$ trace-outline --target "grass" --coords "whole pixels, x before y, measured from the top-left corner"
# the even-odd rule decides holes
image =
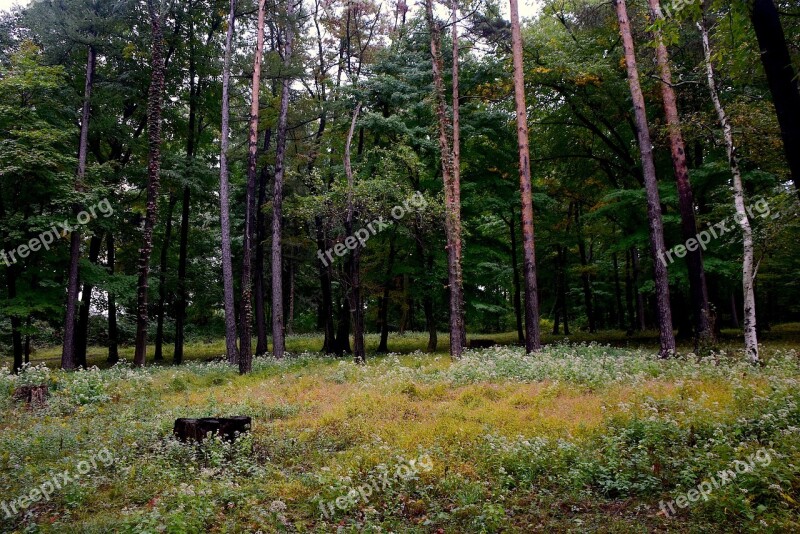
[[[19,376],[0,374],[0,488],[6,501],[28,493],[57,472],[76,472],[80,461],[103,449],[114,457],[110,465],[99,464],[84,476],[10,518],[0,510],[0,528],[5,532],[325,532],[521,532],[545,531],[646,532],[791,532],[800,529],[800,365],[796,326],[776,327],[764,347],[765,365],[756,369],[743,362],[732,341],[723,341],[720,352],[701,360],[691,355],[668,361],[656,360],[649,337],[631,341],[619,333],[604,333],[606,343],[555,343],[532,357],[512,345],[516,335],[485,336],[510,345],[469,353],[457,363],[442,354],[422,354],[427,338],[420,334],[393,337],[390,355],[370,357],[367,366],[309,353],[322,343],[318,336],[292,336],[287,344],[294,357],[281,361],[257,358],[251,376],[241,376],[221,361],[205,362],[223,352],[222,342],[189,346],[185,366],[154,366],[135,370],[125,366],[67,374],[39,366]],[[199,447],[177,443],[170,436],[175,417],[251,415],[254,431],[233,445],[213,440]],[[762,448],[772,459],[669,518],[659,515],[659,500],[671,501],[702,481]],[[47,383],[51,391],[47,408],[32,409],[11,400],[12,389],[25,383]],[[366,498],[345,502],[349,492],[377,480],[389,480]],[[429,468],[409,478],[396,476],[410,460],[429,459]],[[345,505],[325,516],[319,503],[335,503],[337,498]],[[58,352],[39,351],[37,360],[51,364]],[[104,350],[91,349],[90,361],[103,362]],[[370,336],[367,347],[377,347],[377,338]]]

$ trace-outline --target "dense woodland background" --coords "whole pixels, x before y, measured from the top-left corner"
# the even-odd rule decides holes
[[[67,367],[85,364],[86,345],[107,345],[109,361],[118,359],[118,346],[135,344],[144,290],[149,357],[181,361],[185,342],[226,336],[223,237],[220,224],[220,154],[226,38],[230,35],[230,147],[226,152],[230,181],[231,290],[240,335],[256,340],[255,354],[271,351],[276,304],[286,333],[324,332],[324,352],[350,353],[355,274],[366,332],[381,332],[380,351],[389,351],[393,332],[429,331],[429,350],[437,348],[437,331],[447,331],[451,311],[445,225],[446,206],[430,30],[439,36],[446,112],[452,116],[453,46],[450,4],[433,7],[426,19],[425,3],[319,0],[262,3],[263,41],[255,137],[251,137],[254,62],[260,7],[253,1],[188,0],[183,2],[80,0],[45,0],[0,15],[0,240],[8,251],[106,198],[115,209],[52,247],[0,268],[0,349],[19,366],[38,348],[65,345]],[[618,330],[630,334],[659,327],[642,160],[615,3],[590,0],[546,0],[537,18],[523,22],[524,76],[530,141],[539,313],[543,332]],[[655,24],[646,1],[632,0],[627,6],[653,146],[666,248],[685,242],[662,92],[662,72],[655,61],[659,34],[669,52],[698,230],[733,217],[732,174],[720,123],[708,86],[699,20],[704,9],[720,101],[731,121],[747,206],[766,200],[771,216],[752,211],[757,328],[800,320],[800,242],[795,214],[800,107],[795,75],[800,44],[800,10],[793,1],[718,1],[690,4]],[[510,26],[496,1],[458,4],[461,211],[464,316],[469,334],[516,331],[524,339],[525,290]],[[733,223],[730,232],[712,241],[702,256],[713,330],[742,327],[742,234]],[[678,339],[698,338],[697,307],[685,258],[668,265],[669,302]],[[366,246],[324,267],[317,257],[375,218],[385,217],[419,190],[428,203],[368,240]],[[761,52],[782,47],[793,63],[791,90],[778,103]],[[274,235],[282,239],[278,264],[273,263]],[[142,287],[142,257],[150,273]],[[85,158],[81,158],[81,128],[85,131]],[[351,153],[351,177],[345,164],[345,153]],[[67,314],[69,299],[80,302]]]

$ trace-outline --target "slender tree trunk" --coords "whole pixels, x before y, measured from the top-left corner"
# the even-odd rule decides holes
[[[291,80],[285,76],[282,82],[281,100],[278,121],[276,153],[276,168],[273,192],[272,249],[272,310],[273,354],[274,358],[283,358],[285,351],[284,314],[283,307],[283,272],[282,232],[283,224],[282,218],[283,186],[285,170],[285,164],[288,111]],[[288,67],[292,58],[294,0],[288,0],[287,5],[287,24],[285,32],[284,55],[284,65]]]
[[[453,213],[459,213],[456,223],[457,229],[454,244],[456,249],[457,265],[459,326],[461,337],[461,347],[467,347],[465,312],[465,305],[463,289],[463,246],[461,224],[461,199],[460,176],[461,161],[460,122],[460,84],[459,77],[460,53],[458,27],[458,0],[451,0],[452,69],[452,110],[453,114],[452,131],[452,191]]]
[[[165,82],[164,46],[161,16],[158,12],[153,0],[147,0],[151,24],[152,40],[152,66],[151,83],[148,96],[148,179],[146,213],[139,259],[137,293],[137,326],[134,365],[143,367],[146,361],[148,314],[149,265],[152,249],[153,231],[156,223],[158,195],[160,182],[162,105],[163,101]]]
[[[174,194],[170,194],[169,199],[167,215],[165,225],[165,233],[160,256],[159,277],[159,299],[155,310],[157,322],[157,328],[154,353],[154,361],[163,361],[163,336],[166,293],[166,273],[168,266],[168,254],[171,240],[173,211],[178,199]]]
[[[614,0],[622,37],[631,95],[633,103],[647,199],[647,207],[654,272],[655,289],[657,304],[660,340],[660,357],[666,358],[674,354],[676,348],[671,315],[667,269],[658,257],[665,252],[662,217],[658,186],[644,99],[639,80],[638,68],[636,62],[634,46],[625,0]]]
[[[173,354],[173,360],[175,364],[181,364],[184,358],[185,330],[187,315],[188,297],[186,283],[188,260],[188,248],[191,201],[191,188],[188,183],[184,185],[182,199],[181,226],[179,248],[179,259],[177,277],[177,296],[175,310],[175,340]],[[193,178],[194,160],[196,152],[196,147],[198,104],[198,84],[195,80],[197,73],[195,38],[194,22],[189,23],[189,84],[190,88],[189,101],[189,114],[186,151],[187,168],[191,170],[189,178]]]
[[[14,314],[10,316],[12,331],[13,370],[16,374],[22,367],[23,361],[23,349],[21,329],[22,325],[18,315]],[[8,300],[13,301],[17,296],[16,279],[17,281],[19,267],[15,264],[9,267],[6,271],[6,283]]]
[[[522,346],[525,342],[525,336],[523,328],[523,324],[521,279],[518,266],[518,259],[515,211],[512,206],[511,212],[511,216],[508,222],[511,240],[512,279],[513,287],[513,302],[518,340]]]
[[[363,306],[360,281],[360,247],[357,246],[351,253],[348,273],[350,305],[353,323],[353,334],[354,338],[353,351],[355,362],[363,364],[366,360],[364,337],[364,327]],[[351,145],[361,107],[360,101],[355,108],[345,144],[344,153],[344,167],[348,183],[347,200],[347,213],[345,225],[347,235],[352,237],[356,215],[354,195],[355,186],[351,160]]]
[[[269,180],[269,166],[265,164],[261,170],[258,186],[258,199],[256,213],[256,234],[254,284],[254,298],[257,339],[256,355],[264,355],[269,351],[268,346],[265,303],[266,299],[265,278],[265,256],[264,243],[267,235],[266,218],[263,209],[266,202],[266,193]],[[272,129],[268,127],[262,152],[266,154],[269,150],[272,134]]]
[[[340,355],[351,354],[352,350],[350,344],[350,332],[351,318],[350,307],[348,303],[346,291],[343,290],[344,295],[342,297],[344,300],[344,304],[340,301],[337,306],[339,313],[339,318],[337,327],[336,346],[336,353]]]
[[[759,363],[759,353],[756,324],[755,277],[756,267],[754,257],[754,245],[751,225],[746,211],[744,189],[732,128],[724,108],[719,98],[712,61],[712,57],[709,38],[705,20],[699,24],[702,35],[709,91],[722,128],[730,167],[733,179],[733,195],[736,212],[735,218],[741,228],[743,239],[743,261],[742,265],[744,306],[744,332],[746,356],[753,363]],[[798,151],[796,145],[793,150]]]
[[[786,156],[791,176],[796,188],[796,192],[800,195],[800,124],[800,92],[798,88],[796,75],[776,6],[773,0],[751,0],[751,20],[759,43],[761,59],[767,78],[781,131]]]
[[[622,301],[622,294],[619,273],[619,265],[617,252],[612,253],[612,260],[614,272],[615,301],[616,307],[616,324],[620,330],[626,330],[625,312]]]
[[[377,351],[379,353],[388,353],[388,336],[389,332],[388,317],[388,311],[390,300],[390,292],[393,278],[392,274],[397,251],[396,244],[396,231],[392,236],[390,243],[390,248],[387,263],[386,273],[382,297],[379,304],[378,319],[380,338],[380,342]]]
[[[636,330],[644,332],[647,328],[646,319],[644,297],[639,289],[640,285],[640,276],[641,274],[639,250],[635,246],[631,251],[632,268],[633,278],[633,287],[636,303]]]
[[[228,158],[230,131],[230,73],[236,15],[236,0],[231,0],[226,40],[226,46],[223,71],[222,98],[221,136],[220,147],[220,209],[222,261],[226,342],[227,357],[230,364],[237,364],[239,359],[238,349],[236,343],[237,335],[234,300],[234,288],[231,243],[230,203],[229,198],[230,190],[229,181]]]
[[[455,153],[451,148],[448,132],[457,130],[455,121],[451,124],[447,117],[442,70],[441,43],[441,30],[433,15],[432,0],[426,0],[426,15],[431,41],[432,66],[435,90],[436,110],[439,126],[439,136],[445,197],[445,226],[447,237],[449,298],[450,304],[450,354],[453,359],[459,359],[463,353],[465,333],[462,306],[463,301],[462,294],[463,290],[460,258],[461,248],[461,232],[460,201],[456,191],[454,173]],[[454,94],[457,94],[457,76],[458,62],[454,66]],[[457,47],[453,57],[457,57]],[[459,107],[456,99],[454,107]]]
[[[78,298],[79,268],[81,239],[79,230],[75,227],[70,237],[70,259],[68,275],[67,298],[61,365],[62,369],[71,370],[76,366],[75,350],[76,306]],[[79,145],[78,165],[75,186],[77,192],[83,191],[88,155],[88,138],[91,106],[96,60],[96,51],[90,44],[88,51],[84,94]],[[73,212],[76,216],[81,210],[80,205],[74,205]]]
[[[29,315],[26,320],[26,332],[24,346],[24,360],[25,364],[30,364],[31,348],[31,333],[30,335],[31,327],[31,316]]]
[[[538,289],[537,284],[535,254],[535,238],[533,218],[532,190],[526,103],[524,83],[523,46],[519,22],[518,0],[510,0],[513,63],[514,67],[514,82],[517,124],[517,133],[519,153],[520,185],[522,207],[521,211],[522,221],[524,265],[526,324],[526,352],[531,353],[541,349],[539,322]]]
[[[575,217],[580,263],[581,261],[581,279],[584,298],[584,303],[588,321],[589,333],[596,333],[596,323],[595,312],[593,302],[593,293],[591,283],[591,279],[588,271],[589,267],[585,242],[582,230],[581,211],[580,206],[576,204],[575,209]]]
[[[737,306],[735,293],[731,292],[730,296],[731,316],[732,320],[731,321],[734,328],[738,329],[741,327],[738,316]]]
[[[628,325],[626,331],[628,336],[632,335],[636,329],[636,325],[634,299],[634,289],[632,259],[631,260],[632,250],[626,250],[625,265],[625,290],[626,296],[627,324]]]
[[[678,193],[682,235],[684,242],[695,239],[698,234],[693,193],[689,178],[689,169],[675,92],[673,88],[671,71],[668,52],[660,29],[656,26],[654,33],[656,45],[656,57],[661,80],[662,96],[666,120],[669,131],[671,153]],[[711,317],[702,250],[698,245],[687,247],[687,264],[694,322],[695,340],[695,350],[704,352],[710,349],[714,342],[714,333],[710,318]],[[659,0],[649,0],[651,16],[654,20],[664,20]]]
[[[324,334],[324,342],[322,351],[328,354],[337,352],[336,336],[333,318],[332,265],[319,262],[319,274],[321,294],[321,312]],[[326,239],[324,225],[321,217],[315,216],[315,222],[318,250],[327,251],[328,240]]]
[[[75,360],[78,367],[87,368],[87,355],[88,333],[89,320],[91,305],[91,297],[93,290],[93,285],[89,283],[84,283],[81,295],[82,299],[78,320],[77,330],[75,338]],[[102,241],[102,234],[96,234],[92,236],[90,243],[89,261],[95,265],[98,261]]]
[[[252,369],[252,342],[251,338],[252,314],[252,275],[253,241],[255,236],[256,182],[258,147],[258,132],[260,104],[259,100],[261,79],[261,69],[264,41],[265,9],[266,0],[258,0],[258,14],[257,41],[254,56],[254,65],[252,79],[252,94],[249,127],[249,150],[244,223],[243,255],[241,284],[242,292],[240,306],[240,345],[239,368],[241,374],[249,373]]]
[[[119,362],[118,341],[117,314],[116,305],[116,297],[114,293],[110,291],[108,293],[108,331],[109,345],[107,362],[113,364]],[[107,233],[107,258],[109,275],[113,277],[116,269],[115,260],[115,244],[113,232]]]

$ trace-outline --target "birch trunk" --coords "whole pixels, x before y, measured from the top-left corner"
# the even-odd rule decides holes
[[[733,179],[733,196],[736,213],[736,219],[741,229],[743,238],[743,262],[742,266],[744,305],[744,333],[746,357],[753,363],[759,363],[759,354],[756,324],[756,307],[754,287],[755,274],[754,251],[752,229],[746,211],[743,183],[738,161],[737,153],[733,137],[732,128],[724,108],[719,98],[712,61],[712,55],[706,22],[704,18],[698,25],[701,32],[706,66],[706,71],[710,94],[722,129],[730,167]]]

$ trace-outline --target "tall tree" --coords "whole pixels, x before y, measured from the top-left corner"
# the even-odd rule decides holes
[[[677,98],[674,90],[668,52],[661,29],[656,25],[654,31],[656,47],[656,58],[659,71],[664,109],[669,135],[671,154],[677,186],[682,234],[684,241],[696,238],[697,232],[694,197],[689,178],[689,171],[685,147],[677,105]],[[687,248],[687,262],[695,328],[696,349],[709,349],[714,340],[714,334],[710,311],[708,292],[702,251],[699,247]],[[649,0],[651,16],[654,21],[664,21],[659,0]]]
[[[782,136],[785,153],[791,177],[794,182],[797,194],[800,195],[800,123],[800,92],[798,88],[796,75],[777,8],[773,0],[752,0],[750,15],[760,48],[760,58],[765,71]]]
[[[288,129],[288,114],[291,80],[288,72],[291,63],[293,42],[293,30],[294,0],[288,0],[286,8],[286,20],[283,55],[284,70],[283,74],[280,105],[278,121],[276,147],[276,167],[273,192],[272,251],[272,310],[273,354],[274,358],[283,358],[285,350],[285,340],[283,302],[283,278],[282,274],[283,266],[282,240],[283,226],[283,186],[286,164],[286,145]]]
[[[152,251],[153,231],[156,223],[158,194],[160,182],[161,160],[161,146],[162,112],[165,82],[165,70],[164,43],[161,14],[155,0],[148,0],[147,4],[150,21],[152,42],[151,51],[151,80],[148,94],[147,117],[148,139],[148,170],[146,212],[139,258],[137,290],[137,324],[134,365],[143,367],[146,362],[148,315],[149,264]]]
[[[698,25],[701,32],[705,59],[707,79],[711,98],[714,105],[723,133],[729,165],[733,179],[732,188],[737,221],[742,231],[743,243],[742,282],[744,301],[744,334],[746,357],[755,364],[759,361],[759,354],[756,323],[756,307],[754,286],[755,278],[755,268],[753,234],[745,205],[745,194],[736,146],[734,142],[732,126],[719,97],[712,59],[712,54],[705,16],[704,14]],[[704,9],[702,1],[700,9]]]
[[[234,289],[231,242],[230,203],[229,199],[230,191],[228,161],[230,130],[230,83],[231,65],[233,50],[233,40],[236,17],[236,0],[230,0],[230,4],[223,70],[221,134],[220,141],[220,212],[223,284],[223,298],[225,318],[225,334],[227,355],[229,363],[237,365],[239,358],[237,344],[237,334],[234,301]]]
[[[356,247],[352,252],[349,264],[349,282],[350,304],[353,321],[353,333],[354,337],[353,354],[355,362],[362,364],[366,362],[366,357],[364,339],[364,314],[361,290],[360,255],[360,248]],[[345,227],[347,236],[352,236],[355,222],[355,188],[351,157],[351,146],[362,103],[358,102],[353,113],[351,124],[346,139],[344,151],[344,166],[348,184],[347,195],[347,211]]]
[[[70,239],[70,260],[67,281],[67,301],[61,364],[62,369],[72,370],[76,365],[75,345],[76,337],[76,306],[78,295],[78,287],[81,235],[76,228],[72,233]],[[75,188],[78,193],[83,192],[88,156],[88,140],[92,93],[94,85],[94,77],[96,65],[96,51],[93,45],[88,46],[85,85],[81,123],[78,157],[78,166],[75,184]],[[76,216],[81,210],[80,204],[74,204],[73,212]]]
[[[461,243],[461,225],[460,202],[455,190],[454,161],[454,153],[451,147],[450,133],[455,126],[447,116],[443,77],[443,64],[441,52],[441,29],[433,14],[432,0],[425,0],[427,26],[429,32],[434,84],[435,109],[438,121],[438,134],[445,198],[445,226],[447,243],[450,326],[450,354],[453,359],[461,358],[464,348],[465,328],[462,308],[463,298],[463,279],[460,259]],[[455,78],[454,91],[456,87],[458,63],[453,66]]]
[[[522,229],[523,235],[523,275],[525,287],[525,346],[528,353],[541,349],[539,319],[539,312],[535,252],[535,238],[533,216],[532,189],[526,102],[524,80],[523,47],[519,19],[518,0],[510,0],[513,63],[519,161]]]
[[[254,63],[252,79],[252,92],[249,125],[248,162],[245,207],[243,253],[241,286],[242,290],[240,318],[240,345],[239,368],[241,374],[249,373],[252,368],[252,342],[251,338],[252,306],[252,272],[253,242],[255,235],[256,181],[258,150],[258,129],[260,101],[261,68],[264,43],[265,9],[266,0],[259,0],[256,47],[254,54]]]
[[[667,269],[659,258],[665,251],[661,205],[659,193],[651,139],[644,98],[640,83],[633,39],[625,0],[614,0],[622,39],[629,86],[633,104],[638,142],[641,155],[644,182],[647,199],[647,215],[650,234],[651,253],[653,264],[660,344],[660,356],[665,359],[675,352],[675,342],[670,305]]]

